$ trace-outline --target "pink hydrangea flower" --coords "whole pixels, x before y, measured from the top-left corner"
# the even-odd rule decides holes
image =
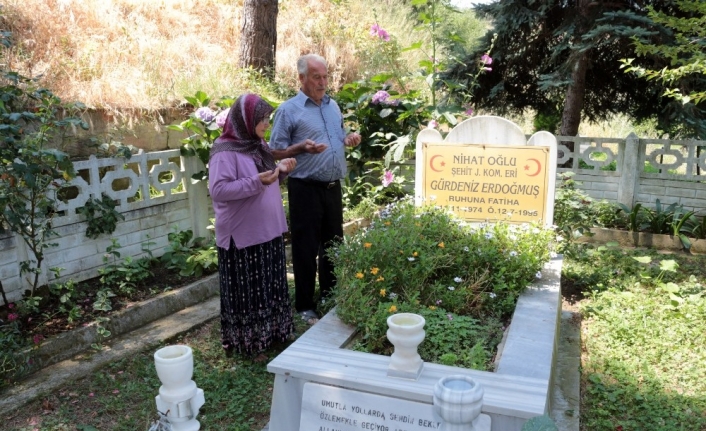
[[[35,344],[40,344],[43,338],[43,336],[39,334],[35,334],[33,338],[34,345]]]
[[[372,98],[371,103],[375,104],[384,103],[390,96],[388,92],[383,90],[379,90],[374,94]]]
[[[229,114],[230,108],[229,108],[222,111],[216,115],[215,120],[217,126],[222,128],[225,124],[228,116]]]
[[[210,122],[214,119],[215,115],[214,111],[208,107],[202,107],[198,109],[197,109],[195,113],[195,116],[201,120],[206,123]]]
[[[473,115],[474,111],[475,110],[471,107],[469,107],[465,112],[466,115],[471,116]]]
[[[434,129],[438,127],[438,122],[434,120],[430,120],[427,127],[431,129]]]
[[[394,180],[394,176],[391,170],[386,170],[384,174],[382,179],[382,183],[383,187],[386,187],[390,185]]]
[[[8,321],[12,322],[13,321],[17,320],[19,317],[19,315],[15,313],[9,313],[7,317]]]

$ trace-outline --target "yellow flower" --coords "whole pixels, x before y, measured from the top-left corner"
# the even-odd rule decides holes
[[[419,256],[418,255],[418,252],[414,251],[412,255],[415,257]]]
[[[384,297],[386,295],[386,291],[385,289],[381,289],[380,291],[380,295]]]
[[[392,223],[388,221],[384,223],[386,226],[390,226],[391,224]]]
[[[394,305],[393,305],[389,308],[389,312],[392,313],[396,312],[397,311],[397,307]]]
[[[438,247],[442,248],[446,247],[445,246],[444,242],[440,242],[438,245]]]
[[[357,274],[356,272],[356,278],[361,279],[365,276],[363,274],[362,272],[358,272]]]
[[[364,242],[364,247],[366,248],[370,248],[372,245],[372,243],[366,242],[365,244]]]
[[[433,311],[434,309],[435,311],[437,307],[432,305],[433,306],[429,306],[428,308]]]
[[[379,273],[379,268],[375,267],[373,267],[372,269],[371,267],[370,273],[374,275],[377,275],[378,271]]]
[[[384,281],[384,277],[380,276],[376,279],[377,282]]]

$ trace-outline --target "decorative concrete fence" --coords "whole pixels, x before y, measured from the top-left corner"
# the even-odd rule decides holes
[[[630,208],[639,203],[652,208],[658,198],[662,204],[678,203],[688,210],[693,210],[704,216],[706,208],[706,141],[682,140],[641,139],[632,133],[624,139],[557,136],[559,156],[557,162],[559,175],[563,172],[576,172],[574,179],[582,183],[579,187],[592,197],[624,204]],[[574,151],[570,152],[564,143],[568,141],[575,142]],[[614,162],[616,166],[616,171],[600,170]],[[646,164],[651,165],[649,171],[645,168]]]
[[[130,159],[116,158],[97,159],[93,156],[87,160],[74,162],[74,167],[79,175],[71,181],[68,191],[71,198],[58,204],[57,209],[60,214],[52,219],[52,227],[59,234],[50,241],[58,246],[46,248],[40,283],[69,280],[80,281],[97,276],[106,250],[112,243],[111,238],[115,238],[120,245],[121,259],[130,256],[139,258],[144,255],[143,246],[148,242],[154,243],[148,247],[154,256],[161,256],[168,243],[168,234],[173,231],[193,230],[195,237],[208,237],[209,216],[211,206],[205,182],[192,183],[191,175],[203,169],[201,162],[196,157],[182,158],[178,149],[133,155]],[[9,300],[18,300],[30,286],[27,275],[20,275],[20,262],[34,259],[22,238],[9,232],[5,232],[0,235],[0,278]],[[113,233],[100,235],[96,240],[86,237],[85,217],[77,213],[77,209],[82,207],[91,199],[101,199],[104,194],[117,202],[116,210],[124,216]],[[47,279],[48,269],[53,267],[63,268],[60,280]]]
[[[699,215],[706,215],[706,141],[684,140],[642,139],[631,133],[626,139],[557,136],[558,146],[557,189],[561,184],[561,174],[567,172],[575,172],[574,179],[581,183],[577,187],[596,199],[622,203],[631,208],[638,203],[653,208],[657,199],[663,204],[677,203],[684,206],[684,210],[694,210]],[[415,174],[415,161],[411,160],[396,165],[402,174],[412,182]],[[574,151],[569,151],[565,142],[575,142]],[[608,166],[615,161],[615,170],[601,170]],[[645,168],[646,162],[652,167],[648,172]],[[412,193],[414,187],[410,186],[407,190]]]
[[[59,245],[46,250],[42,283],[54,281],[46,278],[50,267],[64,267],[60,281],[71,279],[80,281],[96,276],[103,263],[102,258],[113,237],[117,239],[122,257],[143,255],[142,245],[147,241],[155,242],[150,248],[156,257],[164,252],[168,233],[174,230],[192,230],[195,236],[207,237],[211,205],[204,182],[191,184],[190,176],[204,168],[196,157],[181,158],[178,149],[134,155],[131,159],[95,159],[74,162],[74,166],[82,176],[72,181],[75,197],[59,205],[60,214],[52,222],[59,236],[53,241]],[[629,207],[637,203],[652,207],[658,198],[664,204],[678,203],[702,216],[706,213],[706,141],[686,141],[642,139],[632,134],[625,139],[558,136],[558,173],[571,171],[576,173],[575,179],[582,183],[579,187],[594,198],[623,203]],[[31,259],[22,239],[9,232],[2,232],[0,236],[0,277],[9,300],[18,300],[30,285],[19,275],[19,262]],[[103,193],[119,202],[117,209],[125,218],[112,234],[90,239],[85,236],[86,226],[84,217],[75,212],[90,199],[100,199]],[[414,161],[399,165],[408,178],[414,178]],[[575,142],[575,150],[571,153],[562,142]],[[614,161],[616,165],[616,171],[600,170]],[[644,168],[646,161],[654,168],[648,173]]]

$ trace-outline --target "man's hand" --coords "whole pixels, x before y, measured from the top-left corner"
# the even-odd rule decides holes
[[[283,173],[291,173],[294,168],[295,168],[296,164],[296,159],[292,158],[287,158],[282,160],[281,160],[279,164],[276,166],[278,167],[280,172]]]
[[[262,184],[267,186],[273,183],[278,179],[279,173],[279,167],[277,167],[271,171],[267,171],[259,173],[258,176]]]
[[[302,152],[313,154],[317,154],[325,151],[328,146],[328,144],[321,143],[317,144],[314,140],[308,139],[300,144],[303,145]]]
[[[354,147],[360,144],[361,140],[361,136],[357,133],[354,132],[347,135],[344,139],[344,145],[348,147]]]

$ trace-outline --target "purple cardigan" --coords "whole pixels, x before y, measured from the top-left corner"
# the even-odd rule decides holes
[[[232,151],[222,151],[213,155],[209,162],[209,189],[215,213],[216,245],[229,250],[231,236],[238,249],[267,242],[281,235],[288,230],[278,182],[287,175],[281,174],[278,180],[267,186],[263,185],[259,179],[255,164],[251,156]]]

